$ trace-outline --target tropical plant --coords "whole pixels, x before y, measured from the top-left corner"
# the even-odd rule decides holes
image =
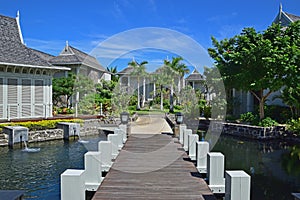
[[[107,67],[107,71],[111,73],[111,81],[116,82],[118,82],[119,78],[120,77],[116,74],[118,73],[117,70],[117,66],[112,67],[111,65],[111,67]]]
[[[215,61],[216,66],[221,74],[226,86],[251,92],[255,98],[259,101],[259,109],[260,119],[264,119],[264,104],[268,97],[275,91],[279,90],[284,84],[284,79],[285,75],[284,72],[286,67],[288,56],[285,51],[287,46],[285,37],[283,37],[283,30],[281,26],[277,24],[274,24],[269,27],[263,32],[258,32],[253,28],[244,28],[241,34],[229,39],[225,39],[219,42],[212,36],[212,41],[215,48],[209,48],[209,54]]]
[[[174,80],[177,76],[178,78],[178,93],[180,93],[181,87],[180,83],[185,74],[189,73],[189,70],[185,64],[181,62],[184,59],[181,57],[172,57],[172,61],[170,61],[166,59],[164,61],[164,65],[169,67],[173,70],[171,74],[172,75],[175,77],[171,77],[170,82],[170,108],[169,110],[172,114],[174,111],[174,102],[173,97],[174,89],[173,91],[174,84]]]
[[[140,102],[140,79],[141,77],[145,79],[145,78],[147,75],[146,71],[146,67],[145,65],[149,63],[147,61],[143,61],[140,63],[134,60],[130,62],[129,61],[128,65],[133,67],[134,69],[134,71],[130,74],[134,77],[137,77],[137,91],[138,95],[137,110],[140,110],[141,107]],[[142,104],[143,107],[145,100],[145,95],[143,95]]]

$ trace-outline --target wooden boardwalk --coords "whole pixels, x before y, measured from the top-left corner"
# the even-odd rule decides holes
[[[113,165],[95,194],[92,200],[109,199],[122,199],[126,200],[137,199],[175,199],[186,200],[190,199],[209,200],[216,200],[206,183],[203,179],[199,178],[197,170],[192,162],[188,161],[188,157],[177,140],[166,134],[134,134],[129,137],[125,145],[116,159]]]

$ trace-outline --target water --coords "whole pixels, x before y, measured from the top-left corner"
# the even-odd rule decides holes
[[[300,192],[300,144],[292,144],[285,142],[272,142],[262,143],[255,141],[251,141],[225,136],[221,136],[212,151],[217,151],[222,152],[225,156],[225,170],[245,170],[251,177],[251,200],[294,200],[290,193],[295,192]]]
[[[24,152],[33,153],[41,151],[40,150],[40,148],[28,148],[27,143],[28,142],[24,141],[24,144],[25,148],[21,151]]]
[[[101,140],[106,140],[105,135],[99,135],[101,136],[85,137],[84,140],[90,142],[85,144],[75,141],[65,142],[61,140],[31,144],[28,146],[34,146],[34,148],[40,148],[40,152],[32,153],[22,151],[22,149],[16,149],[10,150],[6,147],[0,148],[0,190],[22,190],[26,191],[25,195],[25,199],[31,199],[60,200],[60,174],[64,172],[65,170],[70,168],[75,169],[83,169],[84,165],[84,155],[88,150],[92,151],[96,151],[98,147],[98,142]]]

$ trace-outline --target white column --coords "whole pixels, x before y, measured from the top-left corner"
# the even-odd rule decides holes
[[[154,101],[154,97],[156,96],[156,85],[154,81],[153,86],[153,99]]]
[[[197,144],[197,169],[199,172],[200,173],[207,173],[207,155],[209,151],[209,143],[206,141],[198,141]]]
[[[143,94],[142,103],[142,107],[144,107],[146,95],[146,81],[144,77],[143,82]]]
[[[179,141],[183,146],[183,141],[184,139],[183,140],[184,134],[184,132],[187,128],[188,127],[184,124],[180,124],[179,127]]]
[[[110,141],[112,145],[111,144],[112,150],[112,159],[115,159],[117,156],[119,152],[118,149],[119,149],[118,144],[119,136],[116,134],[109,134],[108,137],[108,141]]]
[[[101,167],[102,171],[106,172],[110,171],[109,170],[112,165],[112,143],[109,141],[100,141],[98,144],[98,151],[102,154],[100,155]]]
[[[248,174],[243,171],[242,171],[236,170],[238,171],[226,171],[225,177],[226,175],[225,194],[225,200],[250,200],[250,192],[251,178]]]
[[[114,134],[118,136],[118,141],[117,139],[118,146],[118,150],[121,150],[123,146],[123,131],[121,129],[117,128],[114,129]]]
[[[189,147],[189,156],[192,161],[195,161],[196,159],[196,142],[200,141],[199,140],[199,136],[196,134],[190,134],[192,135],[188,135]]]
[[[99,152],[94,152],[90,151],[86,153],[85,153],[84,157],[85,165],[85,180],[84,178],[85,184],[85,189],[89,191],[96,191],[102,181],[102,176],[101,163],[100,159],[101,157],[101,153]]]
[[[120,124],[119,126],[119,130],[120,128],[123,133],[123,142],[124,144],[127,140],[127,125],[123,124]]]
[[[68,169],[62,173],[61,176],[61,200],[71,200],[69,199],[76,200],[85,200],[85,194],[84,175],[84,170]]]
[[[192,134],[192,130],[190,129],[185,129],[184,134],[184,135],[183,141],[184,139],[183,143],[185,145],[183,147],[185,151],[188,151],[189,150],[188,141],[188,135]]]
[[[210,152],[212,153],[208,153],[207,160],[207,175],[209,182],[209,187],[212,191],[214,193],[225,193],[225,187],[224,168],[224,156],[222,153],[216,152]]]

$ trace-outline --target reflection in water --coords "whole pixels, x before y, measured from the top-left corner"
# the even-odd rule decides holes
[[[16,149],[10,150],[6,147],[0,148],[0,190],[26,190],[25,199],[44,199],[53,200],[60,199],[60,174],[69,168],[78,169],[83,169],[84,155],[88,150],[97,151],[98,141],[105,140],[105,136],[85,138],[90,143],[86,144],[83,144],[76,141],[65,142],[61,140],[39,143],[35,143],[34,146],[40,148],[40,152],[30,153],[22,152],[22,149]]]
[[[243,170],[251,176],[251,199],[256,200],[293,200],[291,193],[294,192],[300,192],[300,145],[291,145],[285,142],[258,142],[245,140],[228,136],[221,136],[219,140],[212,151],[221,151],[225,156],[225,170]]]

